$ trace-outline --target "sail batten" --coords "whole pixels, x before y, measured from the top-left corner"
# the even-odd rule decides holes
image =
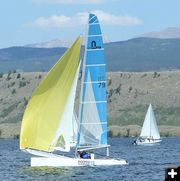
[[[83,70],[82,84],[80,100],[80,111],[79,113],[80,127],[78,135],[78,146],[87,145],[107,145],[107,132],[106,103],[107,105],[106,96],[106,82],[104,54],[104,49],[101,30],[98,19],[94,14],[89,14],[89,22],[87,40],[85,51]]]
[[[21,127],[20,142],[20,148],[23,149],[28,148],[45,151],[49,152],[54,150],[53,146],[55,146],[53,140],[57,130],[59,124],[63,122],[61,119],[64,111],[65,106],[67,102],[74,79],[78,68],[80,55],[81,41],[82,43],[81,37],[79,37],[72,46],[73,47],[69,48],[56,64],[53,67],[46,76],[41,82],[34,92],[26,108],[23,118]],[[57,146],[60,146],[66,150],[66,136],[62,133],[58,138],[61,144]],[[72,116],[71,118],[70,122],[72,120]]]
[[[85,67],[93,67],[106,66],[106,64],[89,64],[91,65],[86,64]]]

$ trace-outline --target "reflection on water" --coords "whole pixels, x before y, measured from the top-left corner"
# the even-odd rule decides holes
[[[23,167],[19,168],[19,171],[20,175],[25,175],[29,177],[30,178],[34,178],[38,179],[43,178],[71,178],[73,174],[73,169],[71,168],[59,168],[43,167],[34,168],[30,167]]]
[[[123,158],[128,160],[129,164],[128,166],[116,166],[108,167],[110,166],[98,167],[78,167],[58,168],[44,167],[32,168],[29,166],[30,162],[30,155],[26,153],[20,151],[18,145],[19,145],[18,140],[4,140],[0,139],[0,180],[54,180],[93,180],[128,180],[126,181],[135,180],[139,181],[142,180],[158,180],[164,180],[164,169],[169,165],[180,165],[180,138],[179,137],[175,138],[164,138],[162,143],[159,145],[149,147],[147,146],[135,146],[131,144],[132,139],[128,138],[117,138],[109,139],[109,143],[111,144],[110,155],[115,158]],[[97,154],[103,154],[106,153],[102,151]]]

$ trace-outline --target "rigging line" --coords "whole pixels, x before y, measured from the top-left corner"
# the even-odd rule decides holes
[[[83,133],[81,133],[82,135],[90,140],[92,140],[95,144],[97,141],[95,143],[95,140],[94,142],[95,138],[90,137],[85,134],[85,133],[86,133],[90,134],[89,133],[87,129],[86,130],[83,126],[82,129],[84,128],[85,131],[84,135]],[[96,140],[100,140],[100,138],[97,138]],[[92,135],[94,136],[93,133]],[[96,127],[95,128],[96,130]],[[101,130],[102,130],[102,129],[101,128]]]
[[[88,138],[89,140],[92,140],[92,142],[97,144],[97,141],[95,141],[95,138],[89,137],[88,135],[86,135],[87,132],[89,134],[88,130],[84,126],[82,126],[82,129],[84,129],[84,134],[83,133],[80,134],[83,135],[85,138]],[[87,118],[84,118],[86,121],[87,122]],[[96,128],[98,127],[95,127],[95,129],[97,130]],[[95,137],[93,134],[90,134],[93,135]],[[100,140],[99,138],[98,140]],[[82,131],[81,131],[82,132]],[[96,139],[97,140],[97,139]],[[98,142],[99,142],[99,141]]]
[[[83,59],[82,64],[82,73],[81,84],[81,88],[79,98],[80,96],[79,107],[79,117],[78,115],[79,124],[82,120],[83,113],[82,111],[82,107],[85,106],[81,104],[81,102],[83,98],[83,93],[84,85],[82,83],[84,80],[84,76],[85,70],[84,72],[85,68],[86,60],[86,56],[85,52],[87,51],[87,39],[88,41],[87,37],[89,26],[88,28],[89,21],[89,19],[87,24],[86,22],[86,25],[84,27],[85,30],[83,31],[84,33],[84,41],[85,47]],[[82,129],[80,123],[79,125],[78,134],[80,134],[81,130]],[[77,139],[77,144],[81,143],[80,142],[80,136],[78,136]]]
[[[89,132],[85,129],[85,128],[81,128],[85,130],[84,133],[81,133],[82,138],[84,135],[85,140],[86,138],[92,141],[92,143],[93,143],[97,144],[97,140],[99,143],[100,139],[101,138],[93,138],[85,134]],[[96,130],[96,127],[95,128]],[[93,136],[94,136],[94,135],[93,134]]]
[[[86,135],[82,134],[84,136],[82,137],[89,138],[87,139],[92,141],[90,142],[97,145],[97,141],[91,137],[90,137]]]
[[[83,134],[81,134],[82,139],[83,137],[91,141],[91,144],[94,144],[97,145],[97,141],[94,139],[88,136],[85,135]],[[82,136],[84,136],[82,137]],[[86,142],[86,141],[85,141]],[[81,143],[81,142],[80,143]]]
[[[86,135],[82,133],[81,135],[87,138],[93,142],[91,143],[95,143],[97,145],[98,138],[96,142],[94,138],[93,140],[93,138]]]

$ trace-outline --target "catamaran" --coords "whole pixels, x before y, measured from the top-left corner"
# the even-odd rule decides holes
[[[82,68],[82,75],[80,101],[78,120],[74,113],[74,108],[76,89],[80,65],[80,54],[82,38],[78,37],[74,43],[53,67],[41,82],[32,95],[24,113],[21,127],[20,142],[20,149],[33,155],[31,158],[31,166],[35,167],[40,166],[50,166],[54,167],[73,166],[87,166],[110,165],[124,165],[128,164],[126,160],[122,159],[115,159],[109,158],[109,149],[110,145],[107,144],[107,120],[106,115],[107,111],[106,90],[106,76],[104,54],[104,49],[101,30],[97,16],[92,14],[89,15],[87,39],[85,47],[84,60]],[[99,148],[106,149],[106,155],[101,158],[96,158],[94,153],[87,153]],[[75,145],[75,153],[71,156],[63,156],[65,152],[69,152]],[[85,156],[83,156],[82,152],[86,152]],[[56,154],[59,150],[61,154]]]
[[[162,141],[160,138],[159,130],[158,129],[155,116],[153,110],[152,105],[150,104],[147,112],[145,118],[141,132],[140,136],[136,141],[135,139],[134,144],[141,145],[152,145],[158,143]]]

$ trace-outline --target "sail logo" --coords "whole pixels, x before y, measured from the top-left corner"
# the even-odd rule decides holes
[[[105,88],[106,86],[105,76],[98,76],[98,84],[99,88]]]
[[[105,88],[106,86],[105,82],[99,82],[98,84],[99,88]]]
[[[97,46],[96,41],[93,40],[91,43],[91,49],[101,49],[101,46]]]

